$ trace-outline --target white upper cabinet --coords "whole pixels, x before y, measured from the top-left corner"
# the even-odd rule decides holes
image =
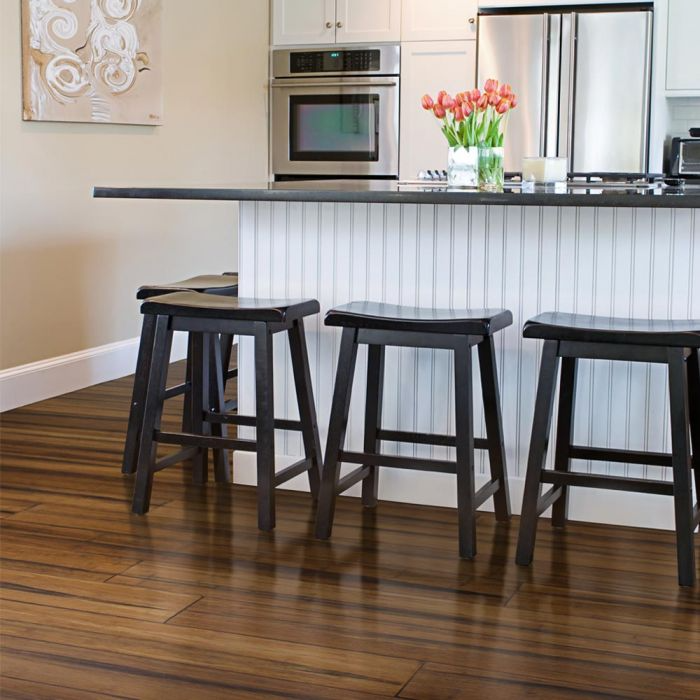
[[[272,0],[272,45],[307,45],[341,43],[365,43],[399,41],[401,32],[401,0]]]
[[[477,0],[403,0],[401,31],[401,41],[442,40],[453,40],[476,39],[477,17]]]
[[[273,0],[272,8],[273,24],[273,35],[272,40],[274,45],[299,44],[324,44],[333,43],[335,39],[335,0]]]
[[[362,42],[366,43],[379,42],[396,42],[400,41],[401,25],[401,0],[336,0],[336,43],[345,43]]]
[[[698,52],[698,42],[700,26],[700,0],[668,0],[666,87],[667,94],[690,95],[700,95],[700,56]]]
[[[440,123],[433,115],[422,108],[421,97],[428,92],[434,98],[442,88],[452,94],[474,88],[476,76],[476,42],[468,40],[463,41],[407,42],[402,44],[401,67],[402,78],[400,124],[400,179],[414,179],[420,170],[446,168],[448,144],[440,129]]]

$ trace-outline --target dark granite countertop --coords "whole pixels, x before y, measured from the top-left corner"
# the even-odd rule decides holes
[[[466,189],[452,189],[436,184],[408,185],[394,181],[368,180],[335,180],[331,181],[308,181],[190,186],[94,187],[94,197],[106,198],[174,199],[197,200],[336,202],[373,203],[495,205],[679,208],[700,208],[700,185],[691,185],[681,189],[662,187],[650,188],[634,187],[600,187],[568,186],[564,191],[554,191],[553,187],[538,186],[527,192],[520,187],[509,187],[502,193],[489,193]]]

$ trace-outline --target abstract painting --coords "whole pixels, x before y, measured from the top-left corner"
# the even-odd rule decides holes
[[[158,125],[162,123],[161,0],[22,0],[23,98],[23,119],[28,120]]]

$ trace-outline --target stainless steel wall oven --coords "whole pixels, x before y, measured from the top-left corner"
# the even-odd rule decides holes
[[[272,51],[271,105],[271,142],[272,168],[275,179],[314,177],[329,177],[398,178],[399,90],[400,49],[397,44],[361,48],[283,49]]]

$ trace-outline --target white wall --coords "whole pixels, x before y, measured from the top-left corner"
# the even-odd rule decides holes
[[[91,195],[93,185],[123,185],[228,183],[267,178],[267,132],[265,106],[269,24],[268,3],[243,0],[169,0],[163,3],[164,126],[154,127],[28,122],[21,121],[20,1],[3,1],[0,22],[0,314],[0,370],[121,341],[138,335],[140,318],[133,294],[139,284],[150,281],[166,281],[206,272],[237,268],[237,204],[229,203],[94,200]]]

